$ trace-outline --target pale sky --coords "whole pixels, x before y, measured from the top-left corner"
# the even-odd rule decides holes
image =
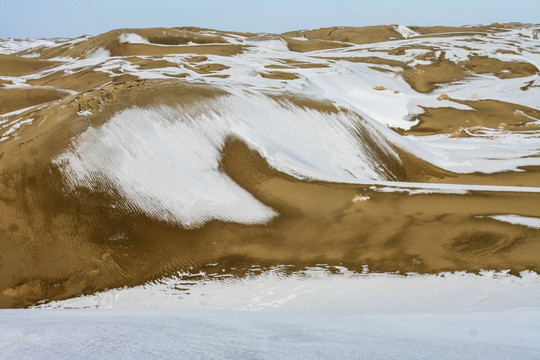
[[[17,38],[38,37],[74,37],[85,34],[95,35],[118,28],[194,26],[225,30],[280,33],[292,30],[333,26],[362,26],[384,24],[423,25],[460,25],[518,21],[523,22],[540,23],[540,0],[368,0],[276,0],[270,1],[248,0],[97,0],[0,0],[0,38],[13,37]]]

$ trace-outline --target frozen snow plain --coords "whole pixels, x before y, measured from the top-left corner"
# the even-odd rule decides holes
[[[376,315],[355,316],[264,312],[241,312],[225,310],[9,310],[0,312],[0,345],[3,359],[264,359],[522,359],[538,359],[540,352],[540,310],[526,310],[490,313]]]

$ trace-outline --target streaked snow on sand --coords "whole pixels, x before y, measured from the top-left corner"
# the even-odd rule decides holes
[[[122,44],[126,43],[137,44],[147,44],[149,43],[147,39],[137,34],[133,33],[122,33],[119,37],[119,42]]]
[[[503,222],[506,222],[511,224],[525,226],[534,229],[540,229],[540,218],[510,214],[508,215],[498,215],[486,216],[489,218]]]
[[[391,174],[382,161],[374,161],[377,157],[386,156],[399,162],[396,152],[382,139],[370,139],[378,134],[376,128],[368,131],[369,125],[353,113],[329,114],[314,110],[300,108],[290,103],[280,104],[264,96],[244,96],[236,95],[208,101],[201,105],[181,108],[159,107],[144,109],[132,108],[119,113],[99,129],[90,128],[76,140],[74,148],[54,161],[63,168],[71,184],[92,187],[100,181],[114,185],[128,201],[147,213],[160,219],[176,222],[188,227],[197,226],[212,219],[245,223],[266,222],[275,215],[274,211],[259,202],[218,169],[222,149],[227,138],[241,139],[260,154],[276,169],[303,178],[348,182],[378,180],[387,180]],[[378,144],[375,148],[366,144],[374,141]]]
[[[470,138],[450,138],[447,134],[418,137],[400,135],[380,124],[367,114],[360,116],[352,110],[332,114],[273,100],[265,96],[224,87],[232,94],[198,104],[174,108],[164,106],[142,109],[132,108],[119,113],[99,129],[90,128],[75,140],[73,148],[55,160],[62,168],[71,184],[92,187],[99,181],[104,181],[114,186],[124,198],[151,216],[193,227],[214,219],[244,223],[266,222],[275,215],[274,211],[259,202],[218,169],[222,149],[228,137],[240,139],[262,155],[273,168],[297,177],[334,182],[359,183],[385,182],[395,179],[388,163],[400,164],[401,160],[396,152],[389,144],[394,144],[441,168],[460,173],[482,172],[487,173],[516,170],[521,166],[540,165],[537,132],[511,133],[495,130],[478,131]],[[430,184],[431,192],[466,192],[470,189],[486,190],[490,187],[476,186],[447,186]],[[504,188],[500,191],[536,191],[532,188]]]

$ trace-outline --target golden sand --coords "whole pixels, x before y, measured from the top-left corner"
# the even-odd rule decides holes
[[[473,110],[461,110],[447,107],[433,108],[424,108],[424,112],[417,117],[421,122],[405,133],[414,135],[422,135],[445,134],[460,132],[465,136],[464,129],[474,132],[477,127],[497,128],[506,129],[514,131],[533,130],[538,130],[540,125],[533,122],[535,118],[540,120],[540,111],[535,109],[515,104],[492,100],[478,100],[474,101],[454,100],[455,102],[470,106]],[[406,132],[400,131],[401,134]]]
[[[58,64],[58,62],[50,61],[46,60],[25,58],[20,56],[0,54],[0,76],[17,76],[26,74],[33,73],[46,69]]]
[[[287,80],[291,80],[298,79],[299,75],[292,73],[276,71],[270,71],[268,72],[260,72],[260,75],[264,78],[272,79]]]
[[[68,93],[54,89],[48,88],[37,88],[34,87],[30,88],[14,88],[6,89],[0,88],[0,114],[8,113],[17,110],[44,103],[60,99],[69,94]]]
[[[389,25],[384,26],[349,27],[334,27],[311,30],[304,30],[285,33],[283,35],[290,37],[304,37],[311,40],[315,40],[336,41],[344,43],[361,44],[375,43],[389,40],[402,39],[401,34],[396,31],[393,26]]]

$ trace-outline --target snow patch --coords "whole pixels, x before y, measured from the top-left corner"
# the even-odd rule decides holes
[[[517,225],[525,226],[534,229],[540,229],[540,218],[523,216],[512,214],[507,215],[499,215],[485,216],[485,217],[504,222],[512,224]]]
[[[395,28],[397,32],[398,32],[406,39],[416,36],[420,35],[419,34],[407,27],[403,25],[399,25]]]
[[[429,194],[467,194],[469,191],[463,188],[415,188],[398,187],[382,186],[384,187],[371,186],[370,189],[374,191],[386,193],[393,192],[406,192],[410,195]]]
[[[52,39],[17,39],[9,38],[7,39],[0,39],[0,54],[12,54],[34,48],[43,47],[49,47],[53,46],[58,42]]]
[[[86,59],[99,60],[105,60],[109,58],[110,58],[111,54],[110,51],[103,48],[99,48],[95,50],[86,54]]]
[[[132,44],[149,44],[149,41],[145,38],[137,34],[133,33],[122,33],[119,37],[119,42],[122,44],[127,44],[125,43]]]
[[[507,171],[520,171],[519,167],[540,165],[540,150],[539,146],[540,136],[537,132],[509,132],[504,130],[484,128],[475,128],[471,138],[453,138],[448,135],[441,134],[426,136],[409,136],[405,137],[427,147],[423,150],[426,154],[430,152],[437,157],[426,158],[421,153],[419,156],[444,169],[459,173],[471,173],[475,172],[492,173]]]
[[[194,280],[186,274],[131,288],[114,289],[90,295],[44,304],[39,307],[46,308],[112,308],[116,309],[149,308],[217,309],[241,311],[266,311],[353,315],[443,313],[487,311],[499,312],[522,308],[540,308],[540,276],[534,272],[524,271],[518,276],[509,275],[507,271],[500,272],[484,271],[479,275],[463,272],[422,275],[415,274],[405,275],[373,273],[360,274],[351,272],[345,268],[335,267],[333,273],[326,268],[314,267],[288,276],[283,268],[276,268],[262,273],[241,278],[224,278],[207,277],[202,280]]]

